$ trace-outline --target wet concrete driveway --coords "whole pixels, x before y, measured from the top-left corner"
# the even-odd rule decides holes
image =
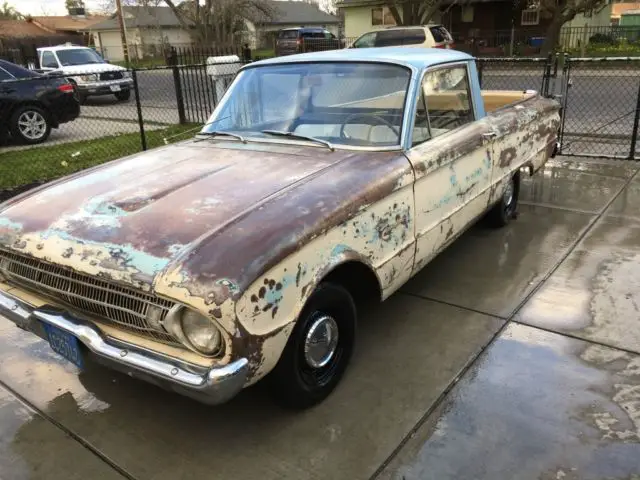
[[[71,364],[57,358],[43,341],[28,336],[0,317],[0,478],[91,479],[95,478],[210,479],[367,479],[640,479],[640,175],[635,164],[558,159],[523,186],[519,219],[503,231],[474,227],[381,307],[365,312],[360,323],[360,342],[353,363],[339,388],[323,405],[297,415],[273,407],[260,387],[252,388],[227,405],[212,409],[109,371],[96,368],[79,374]]]

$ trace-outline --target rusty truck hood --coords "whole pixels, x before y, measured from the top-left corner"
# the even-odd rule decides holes
[[[285,193],[294,186],[315,177],[349,156],[348,152],[333,152],[323,148],[261,144],[244,144],[228,141],[193,140],[132,156],[70,177],[6,203],[0,213],[0,247],[42,259],[88,274],[101,276],[151,291],[154,278],[178,256],[186,255],[194,244],[233,224],[249,212],[259,209],[272,197]],[[256,232],[245,231],[240,235],[251,235]]]

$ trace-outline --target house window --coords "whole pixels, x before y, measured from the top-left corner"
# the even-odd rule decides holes
[[[538,8],[531,8],[522,10],[521,15],[521,25],[525,26],[528,25],[538,25],[539,23],[540,12]]]
[[[472,23],[474,18],[474,9],[473,5],[468,5],[466,6],[462,6],[461,9],[461,21],[464,23]]]
[[[371,9],[372,21],[372,26],[395,26],[396,23],[388,7],[377,7]]]

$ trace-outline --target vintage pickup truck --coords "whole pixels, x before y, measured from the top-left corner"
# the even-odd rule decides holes
[[[335,388],[346,368],[355,344],[358,304],[386,299],[479,218],[484,217],[496,225],[505,225],[516,213],[521,174],[534,174],[555,152],[559,120],[559,104],[532,91],[481,91],[473,57],[451,50],[397,48],[339,50],[283,57],[249,64],[241,70],[199,134],[189,140],[120,159],[53,182],[8,201],[0,209],[0,314],[49,342],[52,349],[80,367],[90,359],[209,404],[222,403],[264,377],[279,402],[303,409],[322,401]]]

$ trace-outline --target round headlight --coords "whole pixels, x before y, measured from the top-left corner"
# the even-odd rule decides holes
[[[208,318],[194,311],[185,308],[182,310],[181,319],[181,326],[186,338],[197,351],[207,355],[211,355],[215,353],[220,349],[222,341],[220,332],[214,323]]]

